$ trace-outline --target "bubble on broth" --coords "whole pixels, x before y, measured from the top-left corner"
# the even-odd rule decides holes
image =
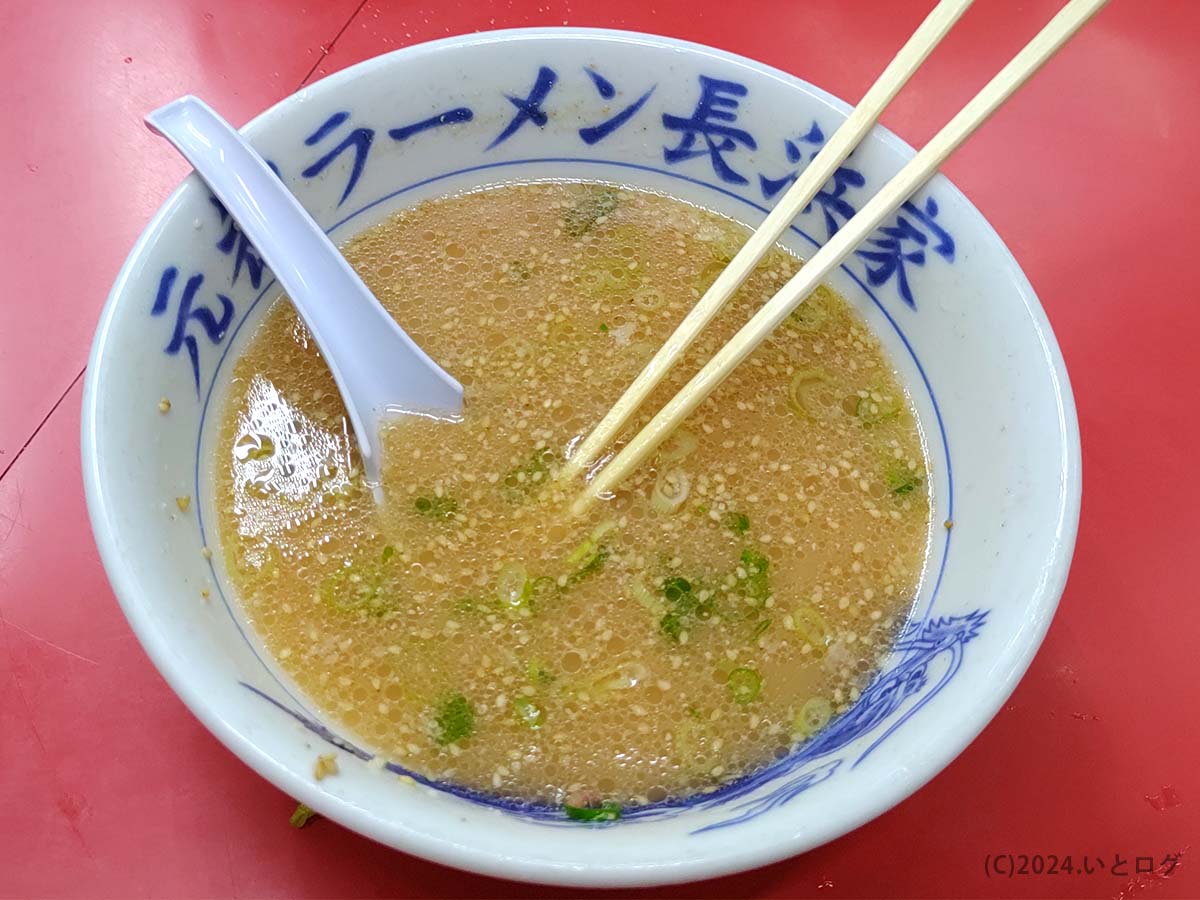
[[[554,478],[567,450],[603,414],[746,238],[744,227],[681,201],[608,184],[510,185],[422,203],[365,232],[345,246],[346,257],[414,339],[467,387],[463,422],[400,421],[385,431],[384,506],[373,503],[333,380],[288,302],[277,302],[239,362],[223,423],[216,496],[222,549],[243,610],[271,653],[332,724],[366,746],[431,776],[510,797],[543,802],[653,802],[710,789],[768,763],[808,736],[801,711],[813,700],[836,716],[869,682],[918,591],[930,524],[927,466],[915,416],[875,336],[841,298],[822,287],[705,402],[657,457],[579,521],[565,514],[577,485],[558,486]],[[776,249],[761,264],[629,425],[626,441],[800,265]],[[680,478],[685,473],[689,491],[681,504],[656,495],[679,490]]]

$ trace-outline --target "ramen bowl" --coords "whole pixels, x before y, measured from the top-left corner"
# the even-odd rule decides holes
[[[565,885],[628,886],[692,880],[735,872],[799,853],[837,837],[890,808],[938,773],[975,737],[1008,697],[1041,643],[1065,582],[1079,517],[1080,451],[1073,402],[1061,355],[1029,282],[987,221],[948,180],[936,176],[829,278],[880,338],[913,400],[930,459],[933,526],[924,576],[908,622],[877,678],[848,711],[785,757],[713,792],[626,809],[618,821],[584,825],[558,809],[519,803],[425,779],[381,758],[321,714],[271,659],[245,620],[223,572],[213,524],[213,441],[233,363],[280,290],[253,249],[194,174],[167,200],[134,247],[103,310],[87,371],[82,432],[83,471],[94,535],[116,595],[143,647],[180,698],[225,745],[276,786],[333,820],[392,847],[452,866],[502,877]],[[847,104],[788,74],[711,48],[650,35],[581,29],[531,29],[465,36],[412,47],[358,64],[286,99],[246,126],[244,133],[332,238],[340,241],[421,200],[494,184],[559,179],[617,182],[678,197],[755,226],[848,114]],[[782,239],[800,257],[808,257],[914,154],[897,136],[876,127]],[[313,759],[331,752],[338,758],[338,776],[314,780]]]

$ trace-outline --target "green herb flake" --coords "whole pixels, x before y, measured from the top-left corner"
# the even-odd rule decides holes
[[[391,545],[386,545],[383,549],[381,556],[381,562],[386,563],[395,555],[395,547]]]
[[[716,612],[716,602],[715,595],[703,590],[700,585],[685,578],[676,576],[666,579],[662,586],[661,591],[669,607],[667,613],[659,620],[659,631],[673,642],[679,642],[681,635],[693,622],[710,618]]]
[[[305,827],[310,821],[318,815],[315,811],[303,803],[299,803],[294,811],[291,815],[289,822],[292,827],[298,829]]]
[[[662,617],[659,624],[660,630],[665,636],[675,642],[679,642],[682,629],[682,617],[677,613],[673,612],[669,612]]]
[[[461,694],[454,694],[440,704],[435,719],[436,729],[435,738],[437,743],[444,746],[455,743],[470,736],[474,732],[475,722],[475,713],[468,700]]]
[[[838,314],[838,301],[831,291],[823,285],[819,285],[788,317],[788,321],[800,330],[807,332],[815,332],[823,330]]]
[[[546,483],[551,470],[550,466],[555,458],[554,452],[547,448],[534,451],[528,462],[507,472],[501,481],[501,489],[508,499],[515,501],[523,499],[539,486]]]
[[[744,578],[739,578],[741,593],[757,605],[763,605],[770,594],[769,573],[769,559],[762,553],[751,548],[743,549],[740,557],[741,567],[746,573]]]
[[[544,712],[531,697],[519,696],[513,703],[513,711],[518,722],[525,727],[536,730],[542,726],[545,717]]]
[[[593,551],[579,567],[567,576],[568,587],[578,583],[601,569],[611,555],[611,551],[607,546],[599,545]]]
[[[757,623],[753,631],[753,637],[758,638],[763,634],[772,626],[772,619],[765,619]]]
[[[692,586],[690,582],[681,577],[673,577],[664,582],[663,589],[664,595],[669,602],[677,603],[692,592]]]
[[[600,323],[599,330],[603,333],[607,333],[609,329],[607,323]]]
[[[723,522],[726,528],[739,536],[747,533],[750,528],[750,523],[749,519],[745,514],[738,512],[729,512],[724,518]]]
[[[731,671],[725,682],[735,702],[741,705],[749,704],[759,695],[762,685],[762,678],[753,668],[740,667]]]
[[[886,476],[886,481],[891,493],[900,496],[911,493],[923,483],[919,474],[904,464],[898,464],[888,469]]]
[[[414,509],[418,514],[432,518],[446,518],[455,514],[458,508],[457,501],[452,498],[444,496],[420,496],[414,502]]]
[[[554,674],[548,670],[542,662],[538,660],[534,660],[529,663],[526,669],[526,677],[532,684],[544,686],[552,683],[556,680]]]
[[[610,215],[616,210],[619,201],[617,192],[613,187],[588,190],[572,208],[564,213],[564,233],[573,238],[581,237],[599,224],[599,220]]]
[[[523,565],[519,563],[509,563],[502,568],[497,577],[496,590],[496,599],[502,609],[514,610],[530,606],[533,596],[533,586]]]
[[[318,591],[321,601],[327,606],[340,612],[363,612],[375,616],[382,616],[391,611],[394,605],[389,592],[385,590],[385,573],[382,564],[368,563],[361,565],[344,566],[322,579]]]
[[[793,722],[793,736],[801,739],[810,737],[826,726],[833,716],[833,708],[831,703],[823,697],[813,697],[808,700],[796,715]]]
[[[896,418],[900,415],[900,407],[892,401],[875,402],[870,397],[864,398],[859,397],[855,409],[855,414],[865,428],[870,428]]]
[[[590,823],[609,822],[619,819],[622,813],[622,807],[614,801],[606,801],[598,806],[579,807],[565,804],[563,809],[568,818],[577,821]]]

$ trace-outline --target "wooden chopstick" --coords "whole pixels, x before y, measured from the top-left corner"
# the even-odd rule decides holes
[[[712,284],[586,439],[576,448],[558,474],[558,479],[569,479],[590,467],[705,327],[751,273],[762,258],[879,119],[879,115],[974,0],[941,0],[898,52],[851,113]]]
[[[574,513],[582,513],[592,500],[611,491],[658,446],[823,280],[834,268],[939,169],[940,165],[1109,0],[1069,0],[1062,10],[871,199],[730,340],[591,481],[572,506]]]

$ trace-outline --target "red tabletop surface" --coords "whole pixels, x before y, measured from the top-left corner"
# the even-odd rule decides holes
[[[93,547],[81,489],[78,442],[81,378],[94,324],[119,265],[153,211],[186,172],[186,165],[140,125],[142,114],[184,92],[197,92],[238,123],[314,79],[373,55],[429,39],[490,28],[565,24],[637,29],[695,40],[764,60],[854,102],[931,6],[933,0],[536,0],[419,2],[283,0],[4,0],[0,5],[0,439],[0,897],[539,896],[565,893],[467,875],[402,855],[320,819],[300,832],[287,826],[293,803],[231,755],[186,711],[148,662],[117,607]],[[1058,335],[1074,385],[1083,439],[1085,500],[1069,586],[1044,645],[1010,702],[959,759],[909,800],[845,838],[753,873],[654,892],[663,896],[1200,897],[1199,587],[1194,564],[1200,554],[1200,319],[1195,242],[1200,236],[1200,4],[1191,0],[1116,0],[944,168],[990,220],[1028,273]],[[979,0],[882,119],[914,145],[926,139],[1054,12],[1058,0]],[[985,858],[1009,853],[1073,858],[1078,874],[986,876]]]

